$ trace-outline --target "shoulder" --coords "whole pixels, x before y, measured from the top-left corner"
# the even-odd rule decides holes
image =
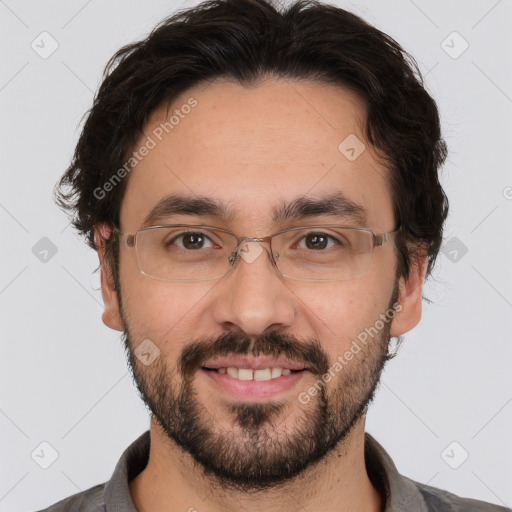
[[[468,512],[511,512],[512,509],[482,501],[458,496],[448,491],[417,482],[413,482],[422,496],[427,506],[427,512],[457,512],[461,511]]]
[[[104,496],[104,490],[107,483],[102,483],[81,492],[77,493],[62,500],[44,509],[37,511],[38,512],[106,512]]]

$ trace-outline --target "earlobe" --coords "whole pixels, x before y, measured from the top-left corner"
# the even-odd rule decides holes
[[[124,328],[120,312],[118,297],[108,263],[105,256],[105,241],[111,236],[111,226],[104,224],[100,224],[95,227],[95,241],[100,262],[101,282],[101,291],[105,308],[102,317],[102,321],[106,326],[118,331],[124,331]]]
[[[416,262],[411,264],[408,279],[401,277],[399,283],[399,294],[397,312],[392,323],[390,333],[391,337],[397,337],[413,329],[420,322],[422,311],[422,289],[426,271],[428,258],[426,254],[423,254]]]

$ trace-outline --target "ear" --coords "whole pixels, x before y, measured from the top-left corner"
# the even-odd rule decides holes
[[[391,337],[397,337],[413,329],[420,322],[422,311],[422,288],[427,266],[428,257],[424,245],[421,250],[421,255],[416,262],[412,263],[408,278],[401,277],[399,281],[399,297],[397,301],[398,305],[396,309],[397,312],[394,317],[392,323],[390,333]]]
[[[124,332],[124,328],[120,312],[117,292],[114,287],[114,283],[109,266],[105,257],[105,240],[111,237],[112,227],[106,224],[97,224],[94,229],[94,236],[100,262],[101,280],[101,290],[105,309],[102,315],[102,320],[104,324],[112,329]]]

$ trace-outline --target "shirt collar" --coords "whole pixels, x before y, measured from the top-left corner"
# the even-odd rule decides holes
[[[112,476],[105,488],[104,500],[105,499],[106,512],[137,512],[132,500],[129,486],[129,482],[139,474],[146,466],[149,459],[150,443],[150,431],[148,430],[141,435],[124,451],[115,468]]]
[[[365,461],[367,472],[372,483],[384,497],[385,503],[384,512],[409,512],[413,510],[418,512],[427,511],[426,504],[421,493],[413,481],[399,474],[399,473],[391,458],[384,449],[369,433],[365,433]],[[141,435],[124,451],[115,468],[112,477],[105,487],[104,498],[107,512],[137,512],[130,494],[129,482],[139,474],[146,466],[149,459],[150,441],[150,434],[149,430]]]
[[[384,512],[409,512],[413,510],[416,512],[426,512],[428,509],[422,495],[415,482],[406,477],[402,476],[398,471],[393,461],[389,455],[384,449],[367,431],[365,434],[365,460],[367,472],[372,483],[381,493],[384,497],[385,501],[385,505]]]

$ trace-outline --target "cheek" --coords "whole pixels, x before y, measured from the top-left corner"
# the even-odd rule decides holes
[[[381,314],[385,313],[392,295],[393,283],[386,278],[379,283],[375,281],[374,276],[368,274],[359,279],[343,282],[322,284],[322,289],[317,285],[301,292],[297,291],[303,305],[302,311],[307,323],[314,328],[315,335],[328,355],[331,361],[335,361],[337,356],[342,355],[365,329],[374,326]]]
[[[196,283],[192,286],[186,284],[168,283],[150,279],[139,273],[130,279],[126,279],[126,284],[122,285],[123,309],[134,344],[140,343],[143,339],[149,339],[158,346],[161,352],[169,355],[177,353],[183,348],[183,344],[192,340],[197,332],[197,317],[206,302],[212,283]]]

